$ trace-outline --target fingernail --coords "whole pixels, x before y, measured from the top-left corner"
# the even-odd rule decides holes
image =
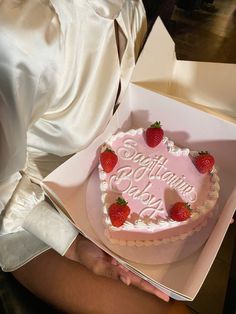
[[[131,282],[130,283],[130,279],[127,277],[120,276],[120,280],[125,284],[128,286],[129,286]]]
[[[159,290],[157,293],[153,293],[159,298],[160,298],[166,302],[169,302],[170,297],[164,293],[161,293]]]

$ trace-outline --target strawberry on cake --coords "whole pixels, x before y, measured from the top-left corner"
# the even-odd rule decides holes
[[[165,135],[160,122],[156,122],[145,130],[141,128],[124,132],[119,132],[109,138],[103,146],[100,158],[99,169],[100,184],[105,230],[105,234],[112,243],[117,243],[121,245],[156,245],[185,238],[195,232],[199,232],[207,223],[214,211],[219,195],[219,179],[215,165],[214,157],[207,152],[192,152],[187,148],[181,148],[176,146],[173,141],[169,140]]]

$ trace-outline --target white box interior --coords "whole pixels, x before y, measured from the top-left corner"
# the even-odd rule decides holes
[[[43,182],[43,187],[52,198],[59,209],[65,211],[81,232],[103,249],[131,269],[147,279],[172,297],[179,300],[193,300],[200,288],[216,256],[236,207],[236,194],[235,183],[236,169],[235,164],[236,136],[235,113],[234,102],[236,98],[236,65],[180,61],[176,60],[174,43],[164,27],[160,19],[158,19],[149,37],[135,69],[132,81],[120,106],[103,133],[86,149],[75,155],[49,175]],[[210,237],[204,246],[188,258],[178,262],[160,265],[144,265],[125,261],[105,247],[92,228],[87,217],[86,206],[86,197],[87,179],[92,170],[97,166],[100,147],[107,137],[120,129],[125,130],[132,128],[145,127],[155,120],[161,121],[166,135],[181,146],[185,146],[197,150],[207,150],[214,154],[221,181],[220,206],[222,213]]]
[[[206,245],[189,257],[179,262],[161,265],[143,265],[123,260],[124,263],[128,263],[128,267],[132,267],[172,297],[176,299],[191,300],[195,297],[208,272],[222,242],[235,208],[236,199],[234,194],[235,178],[236,172],[233,155],[236,149],[235,133],[236,129],[235,124],[191,107],[168,97],[156,93],[135,85],[130,84],[124,100],[105,131],[89,148],[77,154],[58,168],[44,180],[44,188],[50,192],[58,202],[63,204],[76,226],[89,238],[110,254],[121,260],[118,256],[106,248],[90,226],[86,211],[86,177],[97,164],[100,146],[108,136],[120,129],[126,129],[140,127],[146,127],[151,121],[160,120],[167,135],[181,145],[196,149],[211,151],[216,158],[216,162],[219,169],[221,180],[220,205],[223,213]],[[230,204],[225,207],[225,203],[229,199],[230,195],[234,195]]]

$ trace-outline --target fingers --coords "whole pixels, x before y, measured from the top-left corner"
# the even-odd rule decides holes
[[[120,275],[119,278],[125,285],[129,286],[131,283],[131,281],[129,277],[128,276],[124,276]]]
[[[116,260],[107,254],[90,241],[83,238],[80,242],[77,259],[78,261],[89,269],[93,271],[96,275],[103,276],[113,279],[119,279],[125,284],[129,286],[131,284],[135,286],[140,289],[153,294],[165,301],[169,302],[169,296],[168,296],[145,280],[136,275],[123,266],[119,264]]]
[[[145,280],[141,278],[124,267],[118,263],[108,256],[104,255],[107,257],[102,259],[98,259],[94,262],[92,271],[96,274],[98,275],[107,277],[113,279],[119,279],[125,284],[128,286],[132,284],[134,286],[140,289],[149,293],[153,294],[159,298],[167,302],[169,301],[169,296],[155,287]]]
[[[143,279],[141,279],[140,284],[140,288],[145,291],[149,293],[153,294],[159,298],[167,302],[169,301],[169,296],[152,285]]]
[[[169,296],[155,287],[147,281],[143,279],[135,274],[128,270],[124,267],[122,265],[118,265],[117,268],[119,269],[120,279],[121,281],[127,285],[129,285],[131,284],[138,288],[147,292],[153,294],[159,298],[167,302],[170,300]]]
[[[141,278],[136,278],[132,277],[131,281],[133,285],[140,289],[141,289],[149,293],[153,294],[159,298],[165,301],[166,302],[168,302],[170,298],[169,297],[169,296],[145,280]],[[137,277],[136,274],[135,276]]]

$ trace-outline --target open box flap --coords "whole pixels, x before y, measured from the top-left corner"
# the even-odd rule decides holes
[[[158,17],[150,33],[142,51],[139,57],[132,75],[131,82],[136,83],[143,86],[148,82],[149,86],[152,85],[160,91],[168,93],[170,88],[171,82],[176,60],[175,51],[175,45],[172,39],[166,29],[160,18]]]
[[[235,105],[236,95],[236,64],[214,63],[176,60],[175,45],[173,41],[160,18],[157,18],[155,23],[136,64],[131,81],[136,84],[145,88],[180,100],[189,105],[194,106],[199,109],[235,123],[236,121],[236,109]]]
[[[171,95],[188,100],[194,103],[199,104],[208,109],[213,110],[223,116],[231,118],[236,122],[236,110],[235,106],[236,96],[236,64],[217,63],[205,62],[183,61],[179,61],[176,62],[171,86],[169,91]]]

